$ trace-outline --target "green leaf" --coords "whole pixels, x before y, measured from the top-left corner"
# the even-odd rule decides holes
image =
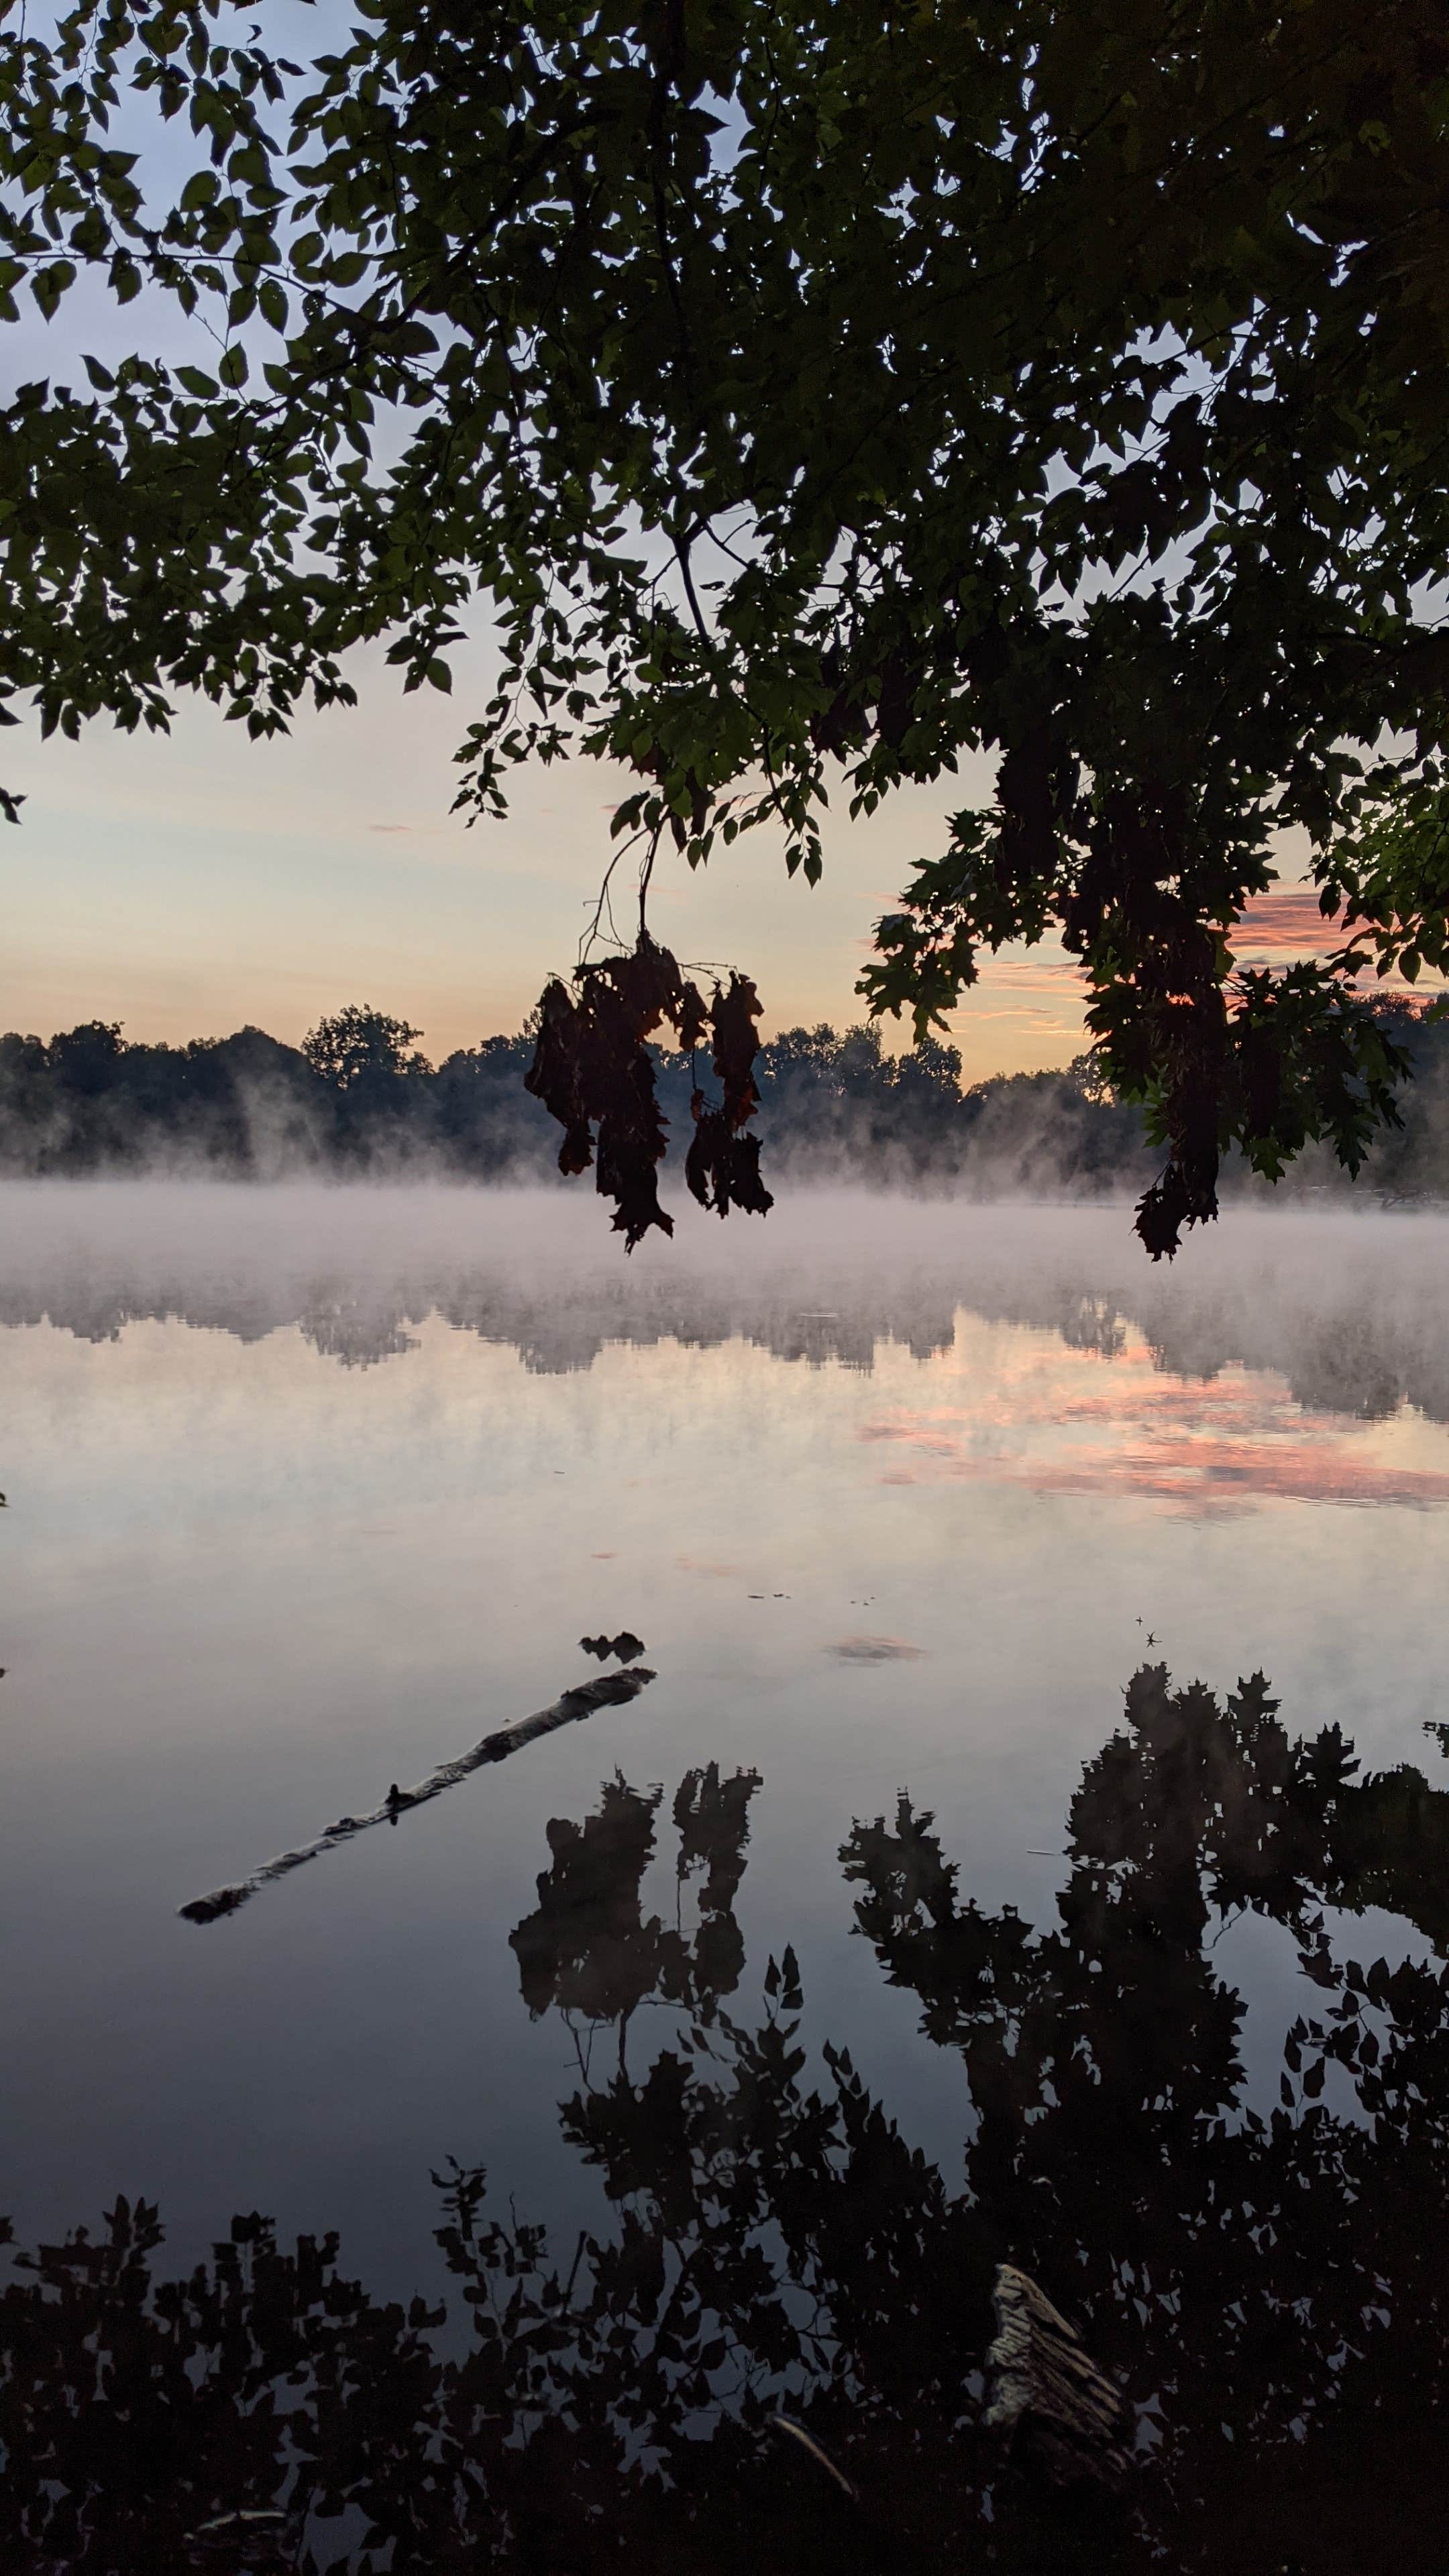
[[[31,290],[34,301],[47,322],[53,317],[65,292],[75,281],[77,271],[70,261],[57,261],[35,272],[31,282]]]

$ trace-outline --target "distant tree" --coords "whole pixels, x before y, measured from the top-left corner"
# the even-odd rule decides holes
[[[303,1039],[301,1052],[315,1073],[338,1089],[346,1092],[369,1077],[393,1077],[431,1071],[425,1057],[407,1052],[422,1031],[403,1020],[366,1005],[348,1005],[340,1014],[322,1019]]]
[[[1355,990],[1355,969],[1449,967],[1449,643],[1437,607],[1449,569],[1443,426],[1449,386],[1449,23],[1436,0],[1189,0],[1165,13],[1125,0],[1011,0],[995,11],[851,0],[616,7],[377,0],[305,67],[270,58],[228,0],[81,0],[53,21],[9,20],[0,50],[0,316],[105,291],[147,317],[150,351],[21,385],[0,419],[0,686],[68,735],[94,713],[163,728],[174,688],[199,688],[258,736],[282,731],[298,701],[349,702],[348,649],[383,636],[409,687],[451,688],[448,649],[481,602],[502,643],[496,689],[461,744],[463,806],[497,813],[511,763],[580,748],[633,770],[615,827],[703,860],[753,824],[782,826],[788,867],[818,876],[826,789],[842,772],[852,814],[992,754],[995,795],[957,812],[879,928],[863,985],[872,1007],[936,1026],[977,978],[981,952],[1056,930],[1086,975],[1089,1024],[1115,1091],[1146,1106],[1168,1165],[1140,1214],[1154,1256],[1211,1213],[1225,1149],[1271,1175],[1315,1137],[1356,1168],[1406,1060]],[[1294,830],[1344,942],[1331,964],[1240,970],[1232,929]],[[161,359],[167,299],[197,323],[196,365]]]
[[[107,1023],[95,1020],[53,1037],[49,1052],[51,1069],[59,1083],[67,1089],[87,1095],[95,1095],[111,1087],[125,1049],[120,1023]]]
[[[1089,1051],[1074,1057],[1067,1071],[1080,1090],[1083,1097],[1094,1104],[1111,1103],[1116,1096],[1099,1057],[1096,1053]]]

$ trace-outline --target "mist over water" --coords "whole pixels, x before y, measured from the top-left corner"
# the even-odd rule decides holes
[[[924,1360],[950,1345],[963,1306],[985,1321],[1035,1326],[1084,1351],[1119,1357],[1132,1338],[1146,1345],[1160,1373],[1207,1380],[1232,1364],[1278,1371],[1303,1405],[1382,1420],[1406,1402],[1438,1422],[1449,1418],[1449,1368],[1439,1306],[1449,1215],[1231,1208],[1218,1226],[1198,1231],[1176,1265],[1148,1265],[1131,1231],[1128,1204],[1071,1208],[791,1187],[767,1222],[738,1217],[723,1226],[680,1199],[675,1240],[649,1239],[628,1259],[589,1190],[158,1183],[0,1184],[0,1321],[12,1325],[47,1323],[92,1340],[133,1323],[178,1321],[252,1340],[292,1327],[323,1354],[362,1367],[401,1355],[414,1328],[433,1319],[486,1340],[512,1343],[531,1370],[588,1368],[609,1343],[715,1345],[738,1337],[785,1359],[872,1369],[879,1343],[899,1343]]]
[[[1144,1664],[1225,1697],[1261,1671],[1293,1742],[1340,1728],[1367,1780],[1411,1766],[1439,1812],[1449,1491],[1449,1220],[1234,1210],[1167,1269],[1144,1263],[1122,1207],[1059,1210],[791,1192],[763,1226],[680,1211],[678,1235],[626,1258],[592,1195],[460,1190],[12,1184],[0,1191],[5,1590],[0,1915],[7,1931],[0,2204],[31,2244],[138,2193],[159,2201],[178,2273],[243,2209],[343,2241],[343,2263],[381,2297],[439,2289],[430,2170],[487,2165],[489,2199],[572,2240],[619,2206],[609,2156],[581,2152],[557,2106],[648,2070],[696,2019],[759,2017],[767,1963],[793,1951],[810,2082],[830,2041],[957,2195],[995,2098],[884,1905],[901,1794],[955,1865],[955,1903],[1046,1930],[1085,1863],[1080,1796]],[[1202,1956],[1242,2013],[1231,2121],[1273,2112],[1288,2028],[1322,1993],[1322,1957],[1432,1962],[1441,1948],[1432,1900],[1374,1845],[1374,1864],[1300,1860],[1291,1898],[1203,1871]],[[628,1635],[656,1679],[471,1770],[460,1757],[600,1672],[578,1641]],[[212,1922],[177,1914],[342,1820],[377,1818]],[[1343,2061],[1320,2098],[1358,2135],[1373,2128]],[[457,1781],[411,1810],[407,1789],[457,1762]]]

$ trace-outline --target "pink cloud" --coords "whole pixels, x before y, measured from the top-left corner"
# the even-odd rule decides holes
[[[1437,1508],[1449,1503],[1449,1472],[1385,1459],[1373,1433],[1345,1434],[1337,1417],[1300,1408],[1282,1383],[1231,1370],[1206,1383],[1166,1379],[1130,1350],[1104,1379],[1099,1362],[1085,1354],[1019,1373],[987,1391],[978,1405],[902,1411],[865,1422],[856,1435],[867,1446],[893,1445],[913,1461],[877,1478],[882,1483],[965,1481],[1014,1485],[1034,1493],[1119,1495],[1152,1500],[1191,1515],[1219,1515],[1284,1501]],[[1025,1433],[1028,1445],[1006,1445]]]
[[[1035,1494],[1117,1496],[1154,1501],[1192,1517],[1226,1516],[1277,1501],[1434,1508],[1449,1504],[1449,1474],[1376,1462],[1345,1443],[1275,1440],[1258,1442],[1192,1437],[1146,1438],[1054,1459],[1027,1456],[959,1457],[940,1471],[954,1481],[1006,1483]],[[878,1478],[879,1483],[918,1483],[920,1477],[895,1473]]]
[[[1345,1442],[1233,1441],[1198,1438],[1153,1440],[1073,1463],[1024,1462],[1017,1480],[1035,1492],[1078,1493],[1120,1492],[1176,1504],[1191,1512],[1213,1512],[1274,1500],[1425,1507],[1449,1502],[1449,1474],[1377,1463]]]
[[[1279,959],[1321,953],[1341,944],[1345,935],[1337,915],[1325,917],[1320,908],[1318,890],[1310,886],[1283,886],[1251,899],[1230,933],[1235,955],[1244,958]]]

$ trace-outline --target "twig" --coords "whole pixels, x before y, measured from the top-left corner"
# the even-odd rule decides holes
[[[612,876],[625,855],[648,836],[646,830],[642,827],[627,838],[613,854],[606,869],[591,922],[580,940],[578,956],[580,968],[585,963],[588,952],[596,939],[602,936],[601,925],[606,908],[609,914],[611,932],[617,945],[622,948],[625,944],[615,928],[609,897]]]
[[[662,821],[655,828],[644,860],[641,866],[639,881],[639,937],[641,945],[648,939],[647,918],[647,899],[663,827]]]
[[[183,1919],[206,1924],[234,1912],[258,1890],[370,1828],[398,1820],[406,1811],[428,1802],[487,1763],[501,1761],[525,1745],[562,1726],[589,1717],[599,1708],[627,1703],[656,1677],[652,1669],[640,1665],[605,1675],[568,1690],[552,1705],[488,1734],[467,1753],[438,1767],[410,1790],[393,1787],[379,1807],[363,1817],[344,1816],[309,1843],[275,1856],[245,1879],[211,1891],[177,1909]]]
[[[858,2489],[836,2465],[823,2448],[804,2428],[781,2412],[777,2412],[771,2420],[773,2429],[789,2436],[804,2448],[817,2463],[853,2503],[859,2503]]]

